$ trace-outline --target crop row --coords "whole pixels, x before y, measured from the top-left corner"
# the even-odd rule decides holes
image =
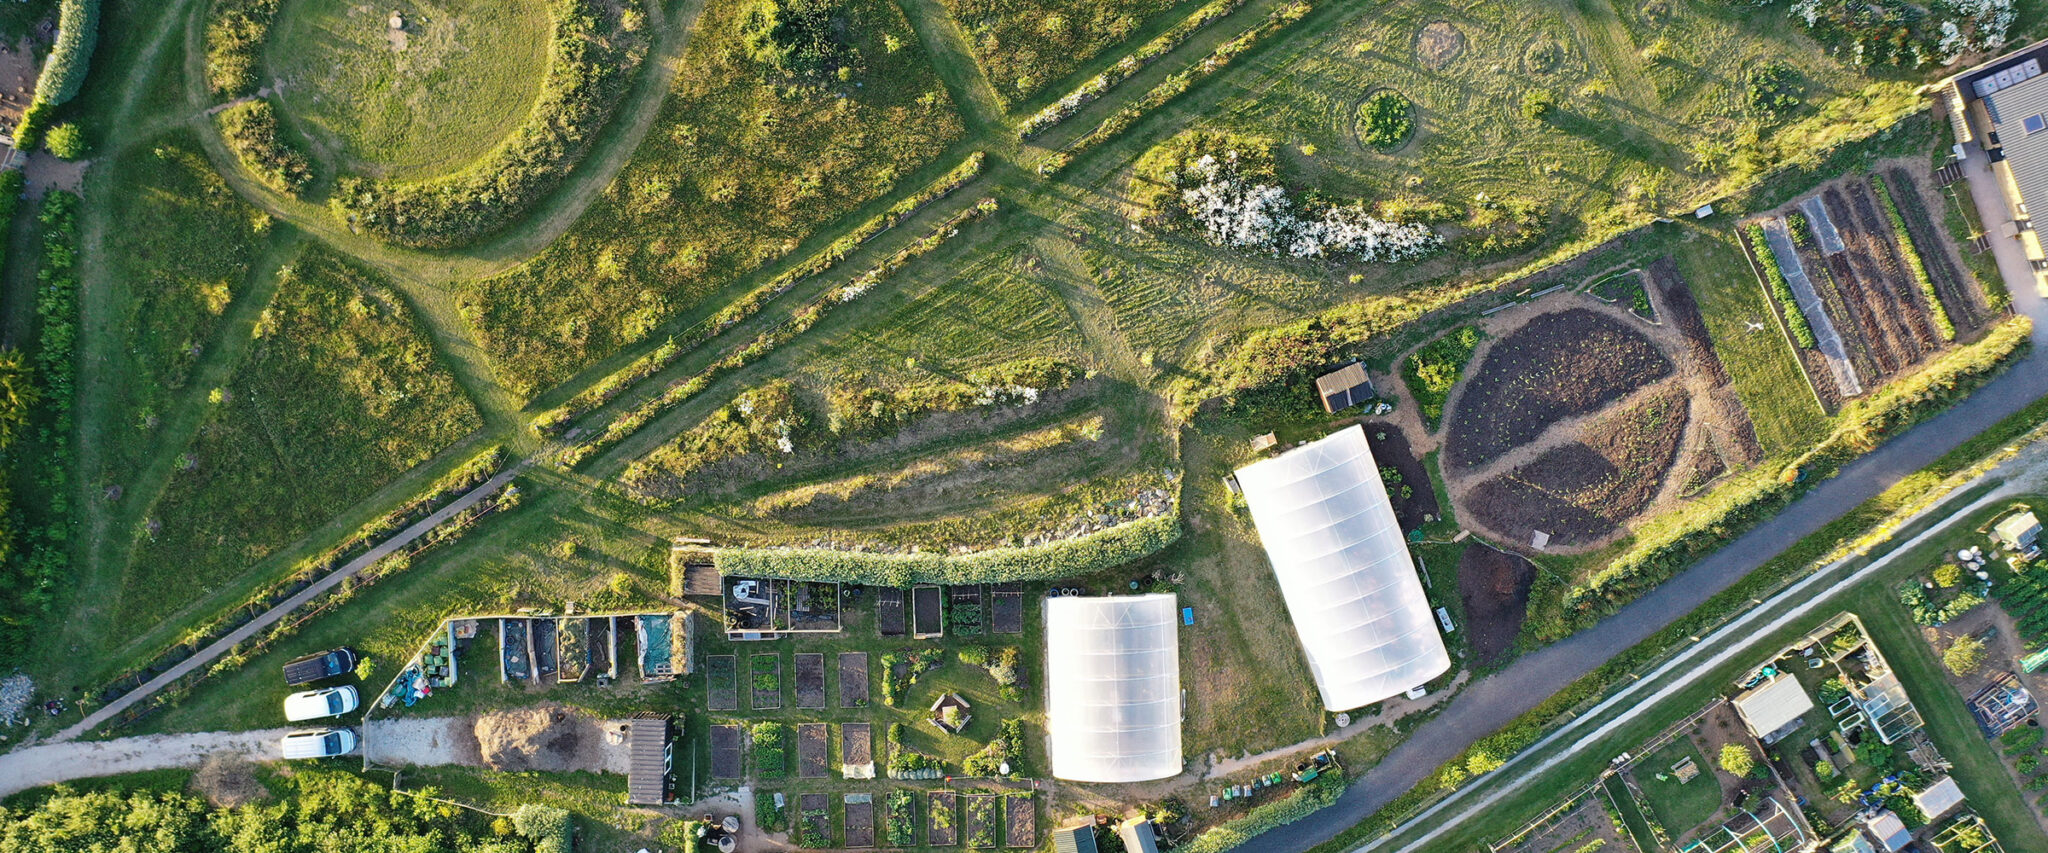
[[[760,335],[736,351],[730,352],[690,379],[671,384],[660,393],[614,418],[597,438],[563,450],[557,457],[558,466],[569,469],[622,440],[671,408],[701,392],[721,376],[755,362],[817,325],[836,307],[855,300],[888,275],[940,246],[963,226],[995,212],[998,206],[994,198],[986,198],[939,224],[930,233],[840,287],[795,312],[788,320]]]
[[[1048,155],[1038,166],[1039,174],[1049,176],[1065,168],[1080,153],[1127,130],[1147,114],[1186,92],[1193,84],[1224,67],[1265,38],[1306,16],[1314,7],[1304,0],[1297,0],[1277,8],[1256,27],[1216,48],[1211,55],[1192,67],[1172,74],[1136,101],[1113,113],[1096,128],[1059,151]]]
[[[1944,341],[1954,341],[1956,330],[1926,268],[1925,261],[1913,243],[1907,225],[1883,178],[1871,180],[1871,186],[1881,203],[1892,226],[1896,242],[1917,285],[1927,301],[1931,315]]]
[[[1246,0],[1214,0],[1103,72],[1024,121],[1018,132],[1020,139],[1027,139],[1053,127],[1075,114],[1113,87],[1133,76],[1151,61],[1172,51],[1204,27],[1241,7]]]
[[[948,173],[916,193],[893,205],[886,213],[868,219],[818,253],[753,290],[706,321],[669,338],[660,347],[558,407],[534,417],[533,426],[546,436],[559,435],[571,421],[605,405],[630,387],[670,367],[685,354],[757,313],[762,307],[806,278],[826,272],[869,240],[902,223],[924,207],[951,194],[981,174],[986,154],[976,150]]]
[[[1773,255],[1761,225],[1753,223],[1747,226],[1746,233],[1759,265],[1763,269],[1771,295],[1779,302],[1784,318],[1796,342],[1803,348],[1812,348],[1816,346],[1816,341],[1811,327],[1801,310]]]

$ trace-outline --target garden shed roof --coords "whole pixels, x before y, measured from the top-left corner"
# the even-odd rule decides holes
[[[672,766],[672,746],[670,740],[670,716],[643,711],[630,719],[628,725],[629,768],[628,773],[628,802],[632,804],[660,804],[666,801],[668,775]]]
[[[2001,541],[2016,546],[2023,546],[2030,543],[2040,533],[2041,525],[2036,515],[2031,511],[2024,511],[2007,516],[1994,526],[1994,532]]]
[[[1792,724],[1814,707],[1814,703],[1796,679],[1789,675],[1779,675],[1766,683],[1736,697],[1734,703],[1754,735],[1768,743],[1773,740],[1772,735]]]
[[[1931,822],[1964,802],[1965,796],[1952,776],[1945,776],[1914,796],[1915,803]]]
[[[1183,770],[1176,597],[1169,593],[1135,596],[1057,597],[1046,600],[1048,720],[1052,773],[1055,778],[1081,782],[1122,783],[1154,780],[1174,776]]]
[[[1346,712],[1400,694],[1448,671],[1451,663],[1362,427],[1352,426],[1273,458],[1238,469],[1236,473],[1326,709]]]
[[[1316,381],[1318,394],[1327,412],[1334,413],[1369,400],[1377,395],[1362,362],[1356,362],[1319,377]]]
[[[1098,849],[1095,839],[1093,823],[1058,828],[1054,834],[1054,844],[1056,853],[1097,853]]]

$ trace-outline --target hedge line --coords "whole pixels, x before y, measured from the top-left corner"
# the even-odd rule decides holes
[[[1746,227],[1746,233],[1759,265],[1763,270],[1772,296],[1779,302],[1784,317],[1796,342],[1803,348],[1814,348],[1817,342],[1810,325],[1797,303],[1796,299],[1782,273],[1770,248],[1761,225],[1753,223]]]
[[[1229,14],[1242,6],[1245,0],[1214,0],[1098,75],[1024,121],[1018,131],[1019,139],[1027,139],[1045,131],[1078,112],[1113,87],[1133,76],[1151,61],[1170,52],[1209,24]]]
[[[1082,576],[1113,568],[1156,553],[1179,539],[1182,532],[1177,513],[1135,521],[1059,542],[1015,548],[1003,548],[961,555],[864,553],[821,549],[767,548],[718,549],[713,552],[720,575],[845,582],[898,588],[920,583],[954,584],[1055,579]]]
[[[1331,772],[1321,776],[1282,798],[1256,807],[1240,818],[1209,828],[1176,849],[1176,853],[1222,853],[1248,843],[1256,836],[1272,829],[1308,818],[1315,812],[1335,802],[1344,790],[1344,780],[1341,773]]]
[[[55,106],[68,102],[79,92],[87,75],[97,36],[98,0],[61,0],[56,41],[38,79],[34,96],[34,101]]]
[[[1880,175],[1871,179],[1871,184],[1892,225],[1896,242],[1917,285],[1928,303],[1931,315],[1944,341],[1953,341],[1956,336],[1956,329],[1931,280],[1922,257],[1912,241],[1909,229],[1890,192],[1885,180]]]
[[[1720,511],[1695,512],[1685,521],[1638,545],[1566,595],[1564,625],[1566,633],[1598,621],[1767,514],[1788,503],[1810,485],[1837,473],[1844,464],[1878,446],[1889,436],[1937,414],[1987,382],[2028,349],[2032,322],[2023,315],[1996,326],[1984,339],[1961,348],[1920,371],[1896,381],[1845,407],[1833,432],[1787,467],[1785,475],[1775,480],[1754,482],[1749,488],[1730,497]]]

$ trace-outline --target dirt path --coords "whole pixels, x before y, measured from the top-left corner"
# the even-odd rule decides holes
[[[55,743],[24,748],[0,755],[0,797],[63,781],[170,768],[195,768],[211,755],[227,753],[253,761],[281,761],[279,740],[293,729],[279,728],[255,731],[193,733],[136,737],[100,742]]]

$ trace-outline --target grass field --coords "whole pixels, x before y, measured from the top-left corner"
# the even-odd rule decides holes
[[[886,192],[961,135],[961,125],[901,12],[885,0],[857,0],[847,5],[867,68],[855,78],[824,91],[801,90],[793,95],[763,81],[760,70],[738,50],[740,7],[715,4],[704,13],[670,98],[633,160],[570,232],[513,272],[462,286],[462,307],[509,389],[527,398],[643,336],[757,266],[792,251],[809,232]]]
[[[455,171],[481,157],[524,121],[539,90],[553,26],[545,0],[422,0],[388,8],[340,0],[283,3],[268,43],[265,81],[282,80],[281,98],[288,123],[309,139],[308,151],[344,171],[396,179],[418,179]],[[402,51],[387,22],[394,13],[405,21]]]
[[[1819,439],[1827,419],[1787,340],[1770,319],[1771,310],[1732,233],[1723,229],[1693,229],[1691,239],[1678,243],[1674,252],[1679,268],[1697,300],[1716,349],[1738,395],[1747,410],[1765,454],[1773,456],[1795,453]],[[1753,321],[1766,325],[1758,332],[1746,324]]]
[[[146,528],[116,613],[123,620],[149,620],[170,613],[192,598],[240,575],[253,563],[478,428],[480,419],[424,338],[410,308],[382,278],[319,248],[300,256],[257,326],[253,353],[211,404],[218,409],[190,449]]]
[[[1675,837],[1683,836],[1712,817],[1721,805],[1722,794],[1712,765],[1688,737],[1681,737],[1643,758],[1636,773],[1636,779],[1657,819]],[[1688,758],[1692,760],[1701,773],[1689,782],[1679,783],[1669,768]],[[1660,781],[1659,774],[1668,777],[1671,781]]]
[[[1010,103],[1029,98],[1051,83],[1057,82],[1106,48],[1130,39],[1146,20],[1174,6],[1176,0],[1107,0],[1103,2],[1074,2],[1070,0],[945,0],[945,5],[964,30],[973,47],[974,54],[997,93]]]

